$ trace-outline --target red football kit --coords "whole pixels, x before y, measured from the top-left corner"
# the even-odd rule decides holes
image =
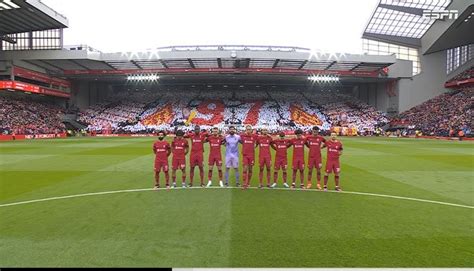
[[[188,146],[188,144],[187,140],[183,138],[179,139],[175,138],[171,145],[173,157],[172,158],[172,166],[174,170],[178,169],[184,169],[186,165],[185,154],[185,150]]]
[[[214,136],[212,135],[207,138],[207,142],[209,143],[210,147],[208,162],[208,165],[211,166],[215,165],[222,166],[221,145],[222,147],[223,137],[221,136]]]
[[[249,135],[244,133],[240,135],[242,146],[243,166],[252,166],[254,165],[255,155],[255,145],[257,140],[257,136],[254,134]]]
[[[257,143],[259,146],[259,163],[260,167],[266,166],[269,169],[271,166],[271,153],[270,148],[273,141],[272,137],[269,135],[265,136],[261,136],[257,138]]]
[[[190,165],[192,169],[196,166],[202,167],[203,165],[204,141],[205,142],[207,135],[203,133],[196,134],[194,133],[189,133],[187,137],[190,138],[191,142],[190,161]]]
[[[293,147],[293,170],[297,169],[300,170],[304,170],[304,148],[306,141],[304,138],[295,138],[293,139],[292,139],[291,143]]]
[[[320,168],[322,167],[321,148],[326,141],[324,137],[318,135],[316,136],[311,135],[306,138],[306,144],[309,148],[308,164],[308,168]]]
[[[163,170],[164,172],[168,171],[168,152],[170,149],[170,144],[166,141],[162,140],[164,141],[156,141],[153,145],[153,150],[155,154],[155,161],[154,165],[155,171],[159,171]]]
[[[290,144],[290,141],[286,139],[277,139],[273,141],[273,145],[275,146],[276,151],[274,169],[277,170],[281,168],[287,169],[287,150]]]
[[[340,171],[340,166],[339,159],[340,155],[339,152],[343,150],[342,143],[339,141],[332,141],[330,140],[326,142],[327,150],[327,152],[326,173],[330,173],[334,172],[335,173],[339,173]]]

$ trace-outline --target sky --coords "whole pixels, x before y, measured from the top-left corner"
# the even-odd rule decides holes
[[[261,45],[296,46],[327,52],[350,53],[362,53],[362,33],[379,0],[221,0],[66,0],[41,0],[47,5],[68,18],[70,27],[64,31],[66,45],[86,44],[103,52],[130,52],[175,45]]]

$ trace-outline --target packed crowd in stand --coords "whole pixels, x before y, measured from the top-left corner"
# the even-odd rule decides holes
[[[204,129],[209,129],[214,126],[225,131],[229,125],[242,125],[249,124],[257,128],[267,127],[272,133],[282,129],[291,130],[301,129],[306,130],[315,125],[324,131],[328,131],[334,126],[341,126],[353,128],[359,131],[372,131],[377,127],[385,124],[389,121],[386,116],[373,107],[356,100],[352,96],[335,93],[313,93],[308,91],[258,90],[239,90],[181,90],[146,92],[135,92],[123,91],[107,102],[95,105],[80,113],[78,120],[88,125],[88,131],[101,132],[106,131],[118,133],[138,133],[159,130],[166,130],[171,131],[180,126],[184,126],[184,130],[191,129],[194,124],[198,124]]]
[[[447,136],[457,136],[461,130],[463,135],[470,135],[472,131],[473,123],[472,124],[474,104],[474,89],[465,89],[447,93],[438,96],[410,109],[402,113],[391,122],[394,124],[404,124],[412,127],[412,130],[419,130],[424,135]]]
[[[129,91],[118,92],[108,100],[104,101],[78,113],[78,122],[85,124],[89,132],[102,133],[150,133],[159,130],[173,131],[179,127],[185,131],[191,130],[195,124],[207,130],[214,126],[224,131],[231,125],[241,126],[249,124],[258,129],[265,127],[273,133],[283,129],[290,131],[301,129],[307,131],[310,127],[317,126],[323,131],[334,130],[334,127],[353,129],[358,134],[372,134],[390,121],[392,127],[406,126],[404,135],[417,131],[424,135],[447,136],[457,136],[461,131],[463,135],[472,135],[474,88],[459,90],[440,95],[409,110],[390,120],[375,108],[351,96],[335,92],[327,92],[268,90],[217,90]],[[27,97],[4,95],[0,97],[0,134],[44,134],[65,132],[65,127],[61,119],[61,114],[79,110],[75,108],[66,110],[42,99]]]
[[[39,134],[46,134],[61,133],[65,131],[65,126],[62,121],[61,116],[65,111],[59,106],[46,102],[33,100],[29,97],[18,97],[8,96],[10,97],[0,96],[0,134],[24,134],[28,135]]]

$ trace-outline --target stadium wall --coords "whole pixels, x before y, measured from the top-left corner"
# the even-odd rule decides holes
[[[446,51],[426,55],[421,55],[420,58],[421,66],[422,70],[420,74],[416,75],[411,79],[401,79],[399,83],[399,111],[402,112],[411,108],[448,91],[444,86],[447,79],[446,70]]]

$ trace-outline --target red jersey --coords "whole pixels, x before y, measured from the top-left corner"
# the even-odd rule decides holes
[[[209,156],[211,157],[214,156],[221,156],[221,148],[223,140],[223,137],[219,135],[220,136],[214,136],[212,135],[207,138],[207,142],[209,142],[210,148]]]
[[[167,161],[168,159],[168,150],[170,150],[170,144],[166,141],[162,140],[164,141],[156,141],[153,145],[153,150],[155,154],[156,155],[155,160],[160,161]]]
[[[322,144],[326,142],[325,138],[321,136],[315,136],[311,135],[306,138],[306,143],[309,148],[309,156],[312,157],[321,157],[321,150]]]
[[[339,141],[332,141],[330,140],[326,142],[327,150],[327,159],[330,160],[336,161],[338,160],[340,155],[339,152],[343,150],[342,143]]]
[[[259,146],[259,157],[271,157],[270,147],[273,141],[272,137],[269,135],[265,136],[259,136],[257,139],[257,143]]]
[[[254,156],[255,154],[255,146],[257,139],[257,135],[253,134],[249,135],[245,134],[241,134],[240,136],[242,145],[242,152],[243,156]]]
[[[290,142],[289,140],[285,139],[277,139],[273,141],[273,145],[275,146],[276,150],[276,159],[286,158],[287,156],[287,150],[289,146]]]
[[[304,138],[295,138],[293,139],[292,139],[291,143],[293,146],[293,157],[296,158],[303,159],[304,157],[304,148],[306,141]]]
[[[173,156],[174,157],[184,158],[185,156],[185,150],[188,146],[188,144],[187,140],[183,138],[181,139],[179,139],[175,138],[171,144],[171,145]]]
[[[201,133],[197,134],[193,133],[189,133],[187,137],[189,137],[191,140],[191,155],[196,154],[202,154],[204,151],[204,147],[203,145],[207,136],[205,133]]]

